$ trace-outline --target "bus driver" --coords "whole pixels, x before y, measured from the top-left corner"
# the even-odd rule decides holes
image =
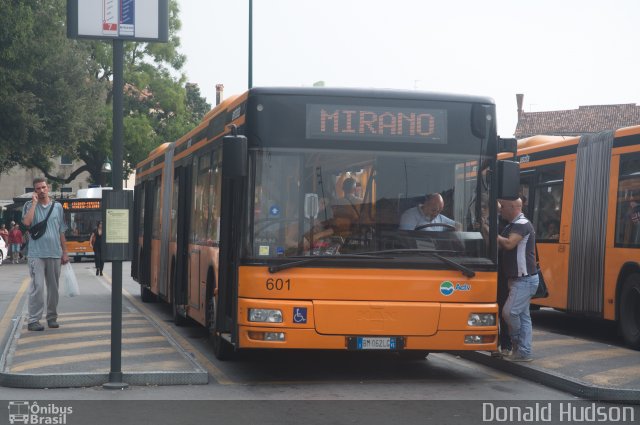
[[[399,230],[415,230],[421,226],[436,223],[440,223],[456,227],[455,221],[441,214],[444,207],[444,201],[442,197],[439,193],[434,193],[426,195],[423,203],[409,209],[404,212],[401,216]],[[426,231],[441,231],[446,230],[446,226],[428,226],[420,229]]]

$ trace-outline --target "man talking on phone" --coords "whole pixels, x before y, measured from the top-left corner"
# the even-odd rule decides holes
[[[46,321],[49,328],[59,328],[57,309],[59,297],[58,289],[61,265],[69,262],[64,233],[67,227],[64,221],[62,205],[54,202],[49,196],[49,186],[44,178],[38,177],[33,180],[34,193],[31,200],[26,203],[23,209],[23,223],[27,226],[32,226],[46,220],[46,230],[42,236],[37,239],[31,239],[29,243],[28,262],[31,279],[28,294],[28,331],[43,331],[44,327],[40,322],[44,312],[44,294],[46,285],[47,299]]]

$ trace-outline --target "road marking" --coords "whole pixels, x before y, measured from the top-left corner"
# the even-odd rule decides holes
[[[17,343],[19,347],[30,344],[37,343],[40,341],[58,341],[62,339],[70,339],[85,338],[93,336],[98,336],[103,335],[108,336],[112,333],[110,329],[104,329],[102,330],[97,330],[78,332],[46,332],[44,335],[39,332],[35,334],[31,332],[25,336],[23,333]],[[147,334],[150,332],[157,332],[157,329],[150,324],[123,329],[123,335],[132,334]]]
[[[23,280],[16,294],[11,302],[7,308],[4,315],[0,321],[0,329],[12,329],[11,323],[15,317],[19,306],[19,303],[27,289],[30,282],[30,277],[23,278]]]
[[[562,355],[551,355],[546,358],[536,359],[535,364],[544,368],[555,369],[559,369],[567,365],[596,360],[607,359],[629,355],[631,350],[620,348],[608,348],[606,349],[581,351],[569,353]]]
[[[608,386],[620,386],[636,380],[640,379],[640,365],[632,365],[634,366],[629,366],[611,369],[596,373],[583,376],[582,379],[597,385]]]
[[[104,338],[106,339],[92,341],[69,343],[64,343],[42,346],[44,347],[35,347],[23,350],[17,350],[14,354],[13,359],[35,354],[46,353],[52,353],[56,351],[65,351],[74,349],[103,346],[110,346],[111,342],[110,339]],[[166,342],[166,337],[159,335],[157,336],[150,336],[131,338],[123,338],[122,341],[123,346],[128,343],[131,344],[139,344],[153,342]]]
[[[185,350],[190,352],[195,358],[198,363],[205,368],[208,372],[219,384],[225,385],[236,384],[230,379],[203,354],[177,332],[168,325],[158,316],[123,288],[122,293],[134,306],[146,316],[152,318],[156,325],[161,328],[166,332]],[[111,277],[106,274],[102,276],[112,285]]]
[[[100,352],[98,353],[91,353],[67,356],[51,357],[20,363],[13,364],[9,371],[13,373],[22,372],[45,367],[63,365],[73,363],[88,361],[111,359],[111,352]],[[161,348],[126,350],[122,350],[122,356],[128,358],[138,356],[146,358],[151,355],[170,354],[177,352],[172,346],[167,348]]]
[[[558,347],[569,346],[574,346],[580,344],[585,344],[589,343],[589,341],[577,339],[570,338],[562,339],[542,340],[543,341],[537,340],[533,341],[533,349],[540,348]]]

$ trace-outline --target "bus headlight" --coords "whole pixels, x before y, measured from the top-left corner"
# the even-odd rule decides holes
[[[282,323],[283,320],[281,310],[271,309],[249,309],[249,322]]]
[[[466,335],[464,338],[464,343],[467,344],[487,344],[494,343],[495,339],[495,336],[491,335]]]
[[[274,342],[281,342],[285,341],[285,333],[281,332],[268,332],[248,331],[248,338],[254,340]]]
[[[470,313],[468,319],[468,326],[495,326],[496,322],[496,318],[494,313]]]

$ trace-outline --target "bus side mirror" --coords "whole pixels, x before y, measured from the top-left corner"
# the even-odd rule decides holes
[[[514,199],[519,197],[520,185],[520,171],[518,162],[506,160],[497,161],[498,171],[498,193],[497,197],[500,199]]]
[[[498,153],[500,153],[504,152],[516,154],[517,152],[517,139],[513,138],[503,138],[499,137],[498,140]]]
[[[491,124],[492,124],[492,117],[491,110],[488,105],[474,104],[473,103],[471,113],[471,130],[473,135],[479,138],[484,139],[488,136]]]
[[[238,135],[230,135],[223,138],[223,155],[222,174],[224,178],[238,178],[247,176],[248,148],[246,136]]]

